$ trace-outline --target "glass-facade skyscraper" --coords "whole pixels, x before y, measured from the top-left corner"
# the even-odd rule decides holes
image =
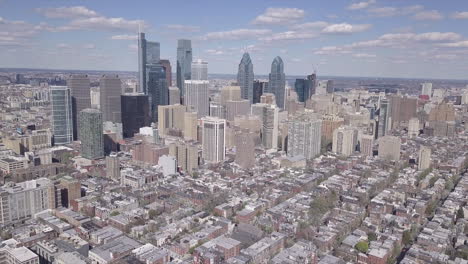
[[[76,140],[78,139],[78,113],[87,108],[91,108],[91,101],[90,80],[87,74],[72,74],[67,79],[67,85],[70,90],[72,98],[72,108],[73,130],[73,139]]]
[[[54,138],[54,145],[60,145],[72,143],[73,137],[72,107],[71,93],[69,88],[65,86],[51,86],[50,89],[51,102],[52,116],[52,127]]]
[[[254,103],[253,97],[254,99],[253,89],[254,77],[253,66],[249,53],[245,52],[247,53],[244,53],[242,58],[239,64],[237,78],[238,85],[241,87],[241,97],[244,99],[248,99],[251,105],[252,104]]]
[[[207,62],[200,59],[199,59],[191,63],[191,79],[194,80],[208,80],[208,64]]]
[[[144,127],[150,125],[149,104],[148,95],[140,93],[136,93],[132,94],[125,94],[121,96],[122,121],[123,137],[128,138],[132,137],[139,132],[139,128]]]
[[[316,81],[316,74],[314,73],[315,74],[308,75],[306,79],[296,79],[294,89],[295,87],[296,94],[297,92],[299,102],[306,102],[314,93],[315,95]]]
[[[139,83],[139,91],[145,93],[146,93],[146,63],[147,65],[146,58],[147,58],[146,53],[146,44],[145,33],[139,33],[138,38],[138,61],[139,79],[138,77]]]
[[[102,114],[99,110],[93,109],[88,108],[81,111],[79,114],[80,139],[81,143],[81,154],[83,158],[90,159],[98,159],[104,157],[104,146],[103,127]]]
[[[118,75],[112,74],[106,74],[101,77],[100,82],[100,109],[102,112],[102,118],[104,122],[109,121],[115,123],[121,123],[121,102],[122,86],[121,81]]]
[[[152,64],[159,63],[160,61],[160,42],[146,41],[146,63],[148,64]]]
[[[271,67],[271,72],[269,76],[268,92],[275,94],[276,99],[277,106],[283,109],[284,108],[285,94],[285,83],[284,64],[281,58],[282,57],[277,56],[273,61]]]
[[[191,78],[192,51],[191,40],[183,39],[178,40],[177,55],[177,88],[178,86],[183,97],[185,93],[185,88],[184,86],[185,80],[190,80]]]
[[[147,93],[149,97],[150,115],[152,121],[157,122],[158,116],[158,105],[168,105],[169,101],[169,93],[165,69],[161,63],[157,63],[155,64],[149,64],[146,66],[147,74],[146,72],[147,82]]]

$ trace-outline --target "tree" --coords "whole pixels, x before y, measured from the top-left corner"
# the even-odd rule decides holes
[[[377,240],[377,236],[374,232],[370,232],[367,234],[369,242],[375,241]]]
[[[405,230],[403,233],[402,241],[404,245],[407,245],[411,243],[412,239],[410,230]]]
[[[362,253],[367,253],[369,246],[368,242],[366,241],[362,241],[358,242],[355,246],[355,249]]]
[[[114,211],[110,213],[110,216],[116,216],[120,214],[118,211]]]
[[[460,207],[457,212],[456,218],[458,222],[459,219],[464,219],[464,212],[463,207]]]
[[[150,209],[148,213],[149,217],[149,218],[154,220],[159,214],[158,211],[154,210],[155,209]]]

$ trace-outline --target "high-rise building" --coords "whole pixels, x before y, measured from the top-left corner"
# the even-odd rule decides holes
[[[198,168],[198,146],[194,142],[190,141],[178,141],[169,145],[169,155],[176,157],[178,165],[181,169],[183,171],[190,173],[192,173],[194,169]]]
[[[297,93],[298,97],[298,101],[301,102],[305,103],[314,93],[315,95],[316,78],[316,74],[314,73],[315,74],[308,75],[306,79],[296,79],[295,84],[295,92]]]
[[[411,118],[408,123],[408,136],[409,138],[413,138],[419,135],[420,129],[420,123],[418,118],[414,117],[415,118]]]
[[[191,73],[192,53],[191,40],[183,39],[178,40],[177,55],[177,86],[181,91],[181,96],[185,97],[185,81],[191,79]]]
[[[100,107],[100,88],[98,87],[94,87],[90,89],[91,101],[91,108],[98,109],[99,111]]]
[[[160,42],[146,41],[146,64],[156,64],[160,62]]]
[[[241,95],[241,87],[239,86],[225,86],[221,88],[220,95],[220,103],[225,106],[227,101],[237,101],[241,100],[242,96]]]
[[[363,134],[360,138],[360,151],[362,155],[372,157],[373,155],[373,147],[374,137],[371,135],[367,135]]]
[[[202,155],[205,162],[212,162],[214,163],[223,161],[225,157],[225,151],[226,129],[226,120],[213,117],[203,117],[202,120]]]
[[[158,106],[163,105],[168,105],[169,101],[169,92],[167,83],[166,78],[166,74],[163,67],[160,63],[155,63],[153,64],[147,64],[146,66],[147,74],[146,72],[147,82],[147,94],[149,95],[150,111],[151,120],[154,122],[157,122],[158,114]]]
[[[89,108],[81,111],[79,114],[80,139],[81,143],[81,154],[83,158],[90,159],[98,159],[104,157],[104,145],[103,130],[102,113],[98,110]]]
[[[209,115],[209,98],[208,85],[208,81],[204,80],[186,80],[185,83],[185,104],[187,107],[187,111],[192,112],[196,112],[199,118]]]
[[[339,115],[323,115],[322,118],[322,140],[325,142],[329,142],[331,143],[333,139],[333,132],[338,128],[344,124],[344,120],[343,118],[338,116]]]
[[[106,160],[106,177],[113,180],[120,180],[120,158],[114,153],[106,157],[105,162]]]
[[[268,91],[269,92],[275,95],[276,101],[279,108],[283,109],[285,101],[285,86],[286,84],[284,70],[284,64],[281,57],[277,56],[273,61],[271,67],[271,72],[269,76]]]
[[[165,59],[161,59],[160,62],[160,63],[163,67],[165,71],[166,75],[166,80],[169,87],[173,86],[172,85],[172,68],[169,60]]]
[[[391,136],[386,136],[379,138],[378,143],[379,144],[378,149],[378,157],[382,159],[393,160],[397,161],[401,158],[400,157],[401,139],[399,137]]]
[[[143,93],[146,93],[146,63],[147,65],[146,57],[147,59],[146,52],[146,44],[145,33],[139,33],[138,38],[138,56],[139,84],[139,91]]]
[[[417,113],[417,98],[412,98],[405,96],[394,95],[390,97],[390,107],[391,111],[390,114],[392,122],[392,128],[399,127],[403,123],[407,124],[411,118],[416,117]]]
[[[418,166],[418,170],[425,170],[431,167],[431,150],[430,148],[425,146],[421,146],[419,152]]]
[[[278,126],[279,108],[274,105],[264,105],[262,112],[262,144],[265,149],[271,149],[276,150],[278,145]]]
[[[73,131],[73,139],[76,140],[78,139],[78,135],[77,118],[78,113],[87,108],[91,108],[91,100],[90,81],[88,75],[84,74],[75,74],[69,76],[67,80],[67,85],[71,92],[72,102],[72,109]]]
[[[208,64],[207,62],[200,59],[198,59],[191,63],[191,80],[208,80]]]
[[[209,115],[213,117],[217,117],[222,119],[226,119],[226,106],[222,104],[214,102],[210,102],[210,108]]]
[[[276,105],[276,98],[274,94],[270,93],[263,93],[263,94],[260,98],[260,103],[275,105]]]
[[[170,129],[181,131],[184,131],[184,125],[185,121],[184,119],[186,110],[186,106],[178,104],[174,105],[159,106],[158,115],[159,115],[158,122],[158,129],[161,137],[167,135]]]
[[[122,84],[120,79],[118,75],[106,74],[101,77],[100,82],[100,109],[102,113],[102,117],[103,121],[108,121],[116,123],[121,123],[121,98]]]
[[[422,83],[421,86],[421,95],[424,95],[429,97],[430,99],[432,96],[432,83]]]
[[[253,88],[254,82],[254,77],[253,66],[249,53],[245,52],[247,53],[244,53],[242,58],[239,64],[237,78],[237,82],[238,84],[241,88],[241,97],[244,99],[248,99],[250,103],[251,104],[255,103],[254,100]]]
[[[136,93],[132,94],[125,94],[121,96],[122,123],[123,137],[128,138],[132,137],[138,132],[140,128],[150,125],[149,105],[149,101],[148,96],[142,93]]]
[[[54,137],[54,144],[57,145],[70,144],[73,140],[73,132],[72,109],[72,104],[71,93],[69,88],[65,86],[50,86],[51,105],[52,113],[52,129]]]
[[[229,121],[234,121],[234,117],[240,115],[247,115],[250,111],[250,104],[249,100],[245,99],[241,100],[234,100],[236,101],[230,100],[226,101],[226,119]]]
[[[187,140],[198,140],[198,120],[197,113],[193,112],[186,112],[184,115],[184,139]]]
[[[256,134],[252,132],[247,129],[242,129],[236,132],[235,137],[235,145],[236,149],[235,162],[237,164],[244,169],[249,169],[255,167],[255,142]]]
[[[391,111],[389,101],[386,99],[381,99],[380,104],[380,106],[378,110],[378,120],[377,133],[376,138],[378,138],[386,135],[390,128],[389,124],[391,119],[390,118],[390,113]]]
[[[324,95],[333,93],[334,91],[333,81],[331,80],[319,80],[318,83],[315,94],[320,95]]]
[[[332,151],[337,154],[340,155],[345,156],[349,156],[353,154],[357,142],[355,141],[356,137],[356,132],[354,128],[349,126],[342,126],[337,129],[333,132],[333,136]]]
[[[169,87],[169,105],[180,104],[180,89],[177,87]]]
[[[321,146],[321,127],[322,121],[316,116],[310,113],[304,113],[293,118],[289,125],[288,130],[288,148],[287,155],[291,157],[299,156],[301,155],[307,159],[311,159],[315,157],[320,154]]]
[[[252,104],[258,103],[260,102],[260,98],[263,94],[264,91],[267,90],[268,82],[265,81],[255,80],[253,86],[253,100]]]

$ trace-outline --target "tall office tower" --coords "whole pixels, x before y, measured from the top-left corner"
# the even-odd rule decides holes
[[[389,116],[391,111],[389,101],[386,99],[381,99],[380,103],[380,107],[378,111],[379,112],[378,117],[378,126],[376,138],[378,138],[386,135],[390,128],[389,124],[390,122],[390,116]]]
[[[432,83],[422,83],[421,86],[421,95],[424,95],[429,97],[430,99],[432,96]]]
[[[146,63],[147,65],[146,57],[147,59],[146,52],[146,44],[145,33],[139,33],[138,38],[138,60],[139,80],[139,92],[146,93]]]
[[[247,115],[250,111],[250,104],[249,100],[245,99],[241,100],[237,100],[233,101],[233,100],[226,101],[226,119],[229,121],[234,121],[234,117],[236,116],[243,115]]]
[[[60,189],[61,193],[61,204],[62,206],[70,208],[71,207],[71,203],[72,201],[81,197],[81,186],[80,181],[70,176],[65,176],[60,179],[60,184],[56,185],[57,189]]]
[[[413,138],[419,135],[420,129],[420,123],[418,118],[414,117],[415,118],[411,118],[408,123],[408,136],[409,138]]]
[[[79,114],[80,139],[81,143],[81,154],[83,158],[90,159],[98,159],[104,157],[104,145],[103,130],[102,113],[98,110],[89,108],[81,111]]]
[[[322,140],[325,142],[329,142],[331,143],[333,139],[333,132],[338,128],[344,124],[344,120],[343,118],[333,114],[334,115],[323,115],[322,118]]]
[[[430,110],[429,115],[429,121],[455,121],[455,110],[453,104],[444,102],[442,102]]]
[[[184,115],[184,139],[187,140],[193,140],[197,141],[198,139],[198,120],[197,113],[193,112],[186,112]]]
[[[177,87],[169,87],[169,105],[180,104],[180,89]]]
[[[192,173],[193,170],[198,167],[198,146],[194,142],[178,141],[169,145],[169,155],[176,157],[178,165],[184,172]]]
[[[420,170],[422,171],[427,169],[430,168],[431,164],[431,148],[425,146],[421,146],[419,152],[418,166],[418,170]]]
[[[461,104],[467,104],[468,106],[468,85],[467,85],[461,99]]]
[[[160,62],[160,42],[146,41],[146,64],[156,64]]]
[[[316,89],[316,93],[314,94],[320,95],[324,95],[333,93],[334,91],[333,81],[331,80],[322,80],[320,81],[319,81]]]
[[[314,115],[310,113],[304,113],[297,116],[290,122],[288,129],[288,148],[287,155],[291,157],[302,155],[307,159],[311,159],[315,157],[320,154],[321,146],[321,127],[322,121]]]
[[[399,127],[403,123],[407,124],[409,120],[417,115],[417,105],[418,103],[417,98],[412,98],[405,96],[396,95],[390,97],[390,107],[391,111],[390,114],[392,122],[392,128]]]
[[[134,136],[134,134],[138,133],[140,128],[150,125],[149,104],[149,100],[148,95],[141,93],[136,93],[132,94],[125,94],[121,96],[122,123],[123,137],[126,138],[130,138]]]
[[[169,101],[169,90],[166,79],[166,74],[163,67],[159,62],[154,64],[147,64],[146,67],[147,71],[146,75],[147,79],[147,94],[149,95],[150,111],[151,120],[154,122],[158,122],[158,106],[163,105],[168,105]]]
[[[253,86],[253,100],[252,104],[258,103],[260,102],[260,98],[263,94],[263,93],[267,88],[268,84],[269,83],[265,81],[255,80]]]
[[[208,80],[208,64],[207,62],[200,59],[198,59],[191,63],[191,80]]]
[[[247,52],[245,53],[244,53],[238,67],[237,82],[238,84],[241,88],[241,97],[244,99],[248,99],[251,105],[252,104],[254,103],[253,96],[254,98],[253,90],[254,78],[253,65],[249,54]]]
[[[78,137],[77,116],[80,111],[87,108],[91,108],[91,100],[90,81],[87,74],[75,74],[69,76],[67,80],[67,87],[71,90],[72,104],[72,109],[73,131],[73,139],[77,141]]]
[[[186,80],[185,83],[185,104],[187,107],[187,111],[192,112],[197,112],[198,118],[204,117],[209,115],[209,102],[208,81],[204,80]]]
[[[192,55],[191,40],[181,39],[178,40],[177,55],[177,86],[181,91],[181,96],[185,98],[185,81],[191,79],[191,72]]]
[[[98,87],[94,87],[90,89],[90,91],[91,107],[89,108],[100,109],[100,88]]]
[[[210,102],[210,106],[209,115],[213,117],[217,117],[222,119],[226,119],[226,106],[219,103],[214,102]]]
[[[43,178],[17,183],[10,185],[4,185],[0,190],[0,204],[2,205],[0,208],[0,225],[7,225],[17,223],[21,221],[28,220],[36,214],[45,210],[55,208],[55,191],[53,183],[50,179]]]
[[[399,137],[391,136],[385,136],[380,138],[379,137],[378,144],[379,144],[378,149],[378,157],[382,159],[392,160],[396,161],[400,159],[400,157],[401,139]]]
[[[100,108],[102,115],[103,121],[108,121],[116,123],[121,123],[121,98],[122,84],[120,79],[118,75],[106,74],[101,77],[100,82]]]
[[[256,134],[252,132],[247,129],[243,129],[236,132],[235,137],[235,145],[236,149],[235,162],[237,164],[244,169],[249,169],[255,167],[255,142]]]
[[[337,154],[344,156],[349,156],[353,154],[357,142],[355,141],[356,137],[356,132],[354,128],[349,126],[343,126],[333,131],[333,136],[332,151]]]
[[[265,105],[262,110],[263,110],[262,117],[262,144],[265,149],[271,149],[276,150],[278,145],[278,126],[279,108],[274,105]]]
[[[160,62],[160,63],[163,67],[165,71],[166,75],[166,80],[169,87],[172,87],[172,68],[169,60],[165,59],[161,59]]]
[[[222,105],[226,105],[226,102],[231,100],[235,101],[237,100],[241,100],[242,96],[241,95],[241,87],[239,86],[225,86],[221,88],[220,95],[220,101]]]
[[[308,100],[309,100],[312,95],[315,94],[316,78],[315,72],[314,74],[308,75],[306,79],[296,79],[295,84],[295,92],[297,93],[299,102],[304,102],[304,103]]]
[[[184,131],[184,118],[186,110],[186,106],[178,104],[174,105],[159,106],[158,115],[159,115],[158,120],[158,129],[161,137],[162,136],[168,135],[169,130]]]
[[[106,157],[105,161],[106,165],[106,177],[113,180],[120,180],[120,158],[114,153]]]
[[[70,90],[67,86],[50,86],[51,105],[52,115],[52,129],[54,137],[54,144],[57,145],[70,144],[73,140],[73,132],[72,109],[72,102]]]
[[[276,98],[274,94],[270,93],[264,93],[260,98],[260,103],[275,105],[276,105]]]
[[[282,60],[278,55],[273,61],[271,67],[271,72],[269,76],[268,91],[270,93],[274,94],[276,99],[276,104],[277,104],[279,108],[283,109],[284,108],[285,96],[284,98],[285,89],[286,81],[285,83],[284,64]]]
[[[360,138],[360,151],[362,155],[372,157],[373,155],[373,147],[374,137],[371,135],[362,134]]]
[[[225,157],[225,150],[226,128],[226,120],[213,117],[202,117],[202,156],[205,162],[212,162],[214,163],[223,161]]]

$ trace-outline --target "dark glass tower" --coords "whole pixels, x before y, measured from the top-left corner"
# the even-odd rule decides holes
[[[180,90],[182,96],[184,96],[185,92],[184,84],[185,80],[190,80],[191,78],[192,51],[191,40],[183,39],[178,40],[177,55],[177,86]]]
[[[164,67],[159,63],[154,64],[148,64],[146,68],[147,70],[146,76],[147,78],[147,93],[149,97],[149,105],[151,120],[157,123],[158,115],[158,105],[168,105],[169,100],[169,96],[168,85],[166,79],[166,73]]]
[[[241,97],[244,99],[248,99],[252,105],[253,101],[254,94],[253,96],[253,88],[254,78],[253,65],[250,57],[248,53],[244,53],[242,58],[239,64],[237,78],[238,85],[241,87]]]
[[[253,84],[253,99],[252,104],[259,103],[260,103],[260,98],[263,94],[263,93],[267,88],[268,83],[263,81],[257,80],[255,80]]]
[[[69,76],[67,80],[67,85],[71,92],[72,100],[72,108],[73,130],[73,140],[78,140],[78,115],[83,109],[91,108],[90,85],[90,80],[88,75],[82,74],[75,74]]]
[[[314,93],[315,95],[316,81],[316,74],[314,73],[315,74],[308,75],[306,79],[296,79],[295,84],[295,90],[298,96],[298,100],[301,102],[306,102]]]
[[[284,64],[281,58],[282,57],[277,56],[273,61],[271,67],[271,72],[269,76],[268,92],[275,94],[276,99],[277,106],[283,109],[284,107],[285,87],[285,83]]]
[[[149,104],[148,95],[142,94],[126,94],[121,96],[122,122],[123,138],[129,138],[134,136],[134,134],[139,132],[139,128],[144,127],[150,125]]]
[[[147,65],[146,56],[146,44],[145,33],[139,33],[138,38],[138,56],[139,84],[139,91],[145,93],[146,93],[146,63]]]

